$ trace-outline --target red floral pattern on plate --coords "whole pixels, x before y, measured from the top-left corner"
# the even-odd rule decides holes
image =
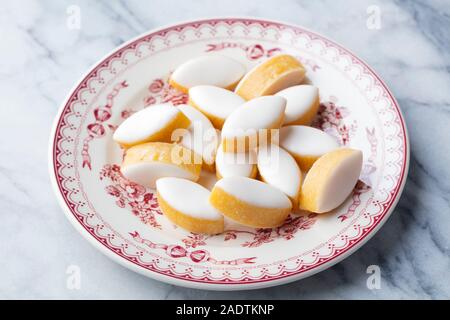
[[[291,214],[286,220],[282,226],[275,228],[259,228],[252,230],[226,230],[222,235],[208,235],[192,233],[181,240],[187,247],[197,248],[195,247],[207,245],[207,240],[213,238],[223,238],[223,241],[229,241],[238,239],[240,235],[245,235],[248,240],[246,240],[240,244],[243,247],[258,247],[262,245],[273,241],[278,238],[283,238],[286,240],[292,239],[299,230],[306,230],[311,228],[317,220],[317,214],[312,213],[304,215],[299,215],[301,216]]]
[[[190,286],[219,289],[236,288],[253,288],[283,283],[305,277],[324,269],[348,256],[370,238],[387,219],[400,195],[405,182],[409,156],[408,140],[403,119],[397,103],[386,86],[368,66],[340,45],[302,28],[275,22],[252,19],[213,19],[190,22],[151,32],[119,48],[92,69],[69,96],[55,121],[52,143],[52,182],[68,218],[82,230],[83,235],[111,257],[128,267],[160,280]],[[125,77],[133,83],[133,91],[144,81],[131,76],[129,70],[142,61],[152,61],[154,55],[163,56],[167,50],[183,50],[183,46],[198,52],[204,51],[207,44],[220,42],[224,38],[253,45],[258,42],[270,49],[273,44],[282,43],[282,47],[290,52],[317,61],[320,65],[314,81],[328,81],[327,72],[332,69],[339,72],[339,77],[363,99],[357,107],[366,109],[374,115],[357,123],[368,128],[358,128],[358,139],[367,131],[377,130],[375,138],[380,141],[373,164],[377,170],[370,175],[373,196],[360,194],[362,201],[352,218],[337,224],[328,219],[329,225],[338,228],[339,232],[326,234],[327,239],[306,250],[300,248],[295,241],[274,240],[273,245],[281,248],[274,252],[276,259],[264,253],[266,245],[253,248],[232,245],[223,251],[207,244],[205,248],[216,256],[223,255],[227,260],[232,259],[230,249],[239,251],[248,250],[258,255],[258,263],[244,267],[218,268],[210,262],[188,264],[188,259],[173,259],[157,249],[148,248],[145,252],[138,251],[136,243],[120,225],[108,222],[108,211],[95,211],[104,205],[104,199],[89,186],[94,183],[89,170],[82,170],[83,158],[79,157],[84,140],[89,134],[85,127],[96,120],[93,112],[97,99],[105,99],[104,88],[111,88]],[[97,139],[95,148],[91,148],[95,163],[91,163],[92,168],[101,169],[104,155],[101,151],[107,146],[104,139]],[[160,231],[146,232],[146,239],[157,243],[153,238]],[[226,54],[233,56],[247,52],[229,49]],[[360,141],[349,145],[366,148],[368,143]],[[367,173],[372,169],[366,160]],[[93,187],[106,187],[104,183]],[[102,133],[97,126],[95,132]],[[116,190],[110,190],[113,194],[117,194]],[[153,72],[154,77],[161,76]],[[118,210],[111,208],[112,213]],[[309,232],[316,232],[314,228]]]
[[[278,47],[265,48],[262,44],[247,45],[241,42],[221,42],[219,43],[212,43],[207,45],[206,52],[220,51],[228,49],[239,49],[245,51],[246,55],[249,60],[257,60],[261,58],[268,58],[284,51]],[[303,64],[310,67],[310,69],[314,72],[321,68],[314,60],[310,59],[306,59],[300,56],[296,56]]]
[[[205,250],[197,250],[191,251],[187,249],[197,247],[193,245],[187,245],[185,247],[178,245],[171,245],[155,243],[147,239],[142,238],[138,232],[134,231],[129,233],[134,239],[136,241],[147,246],[152,249],[159,249],[164,250],[165,254],[173,258],[182,258],[186,257],[191,259],[194,263],[209,262],[215,265],[230,265],[234,266],[244,264],[251,264],[255,262],[256,257],[239,258],[231,260],[218,260],[212,257],[209,251]]]
[[[105,189],[107,193],[116,199],[115,204],[121,208],[127,208],[144,223],[156,228],[161,228],[161,226],[156,219],[156,215],[161,215],[162,213],[159,208],[156,198],[153,193],[147,191],[145,187],[124,178],[120,171],[120,167],[117,165],[105,165],[100,172],[100,180],[108,179],[113,183],[106,186]]]
[[[263,57],[269,58],[277,53],[281,52],[281,49],[277,47],[273,47],[269,49],[264,48],[264,46],[260,44],[249,45],[239,42],[222,42],[220,43],[212,43],[207,45],[206,52],[219,51],[236,48],[240,49],[246,52],[246,55],[249,60],[257,60]]]
[[[350,115],[350,111],[345,107],[337,105],[338,98],[334,96],[331,96],[329,101],[322,102],[319,107],[318,114],[313,122],[313,126],[318,128],[337,138],[341,145],[347,145],[350,141],[351,137],[357,129],[357,124],[354,119],[349,125],[342,120]]]
[[[124,178],[120,172],[120,166],[106,164],[100,172],[100,179],[109,178],[114,184],[104,187],[107,193],[116,198],[116,205],[122,208],[127,208],[145,224],[161,229],[161,224],[157,222],[156,215],[162,214],[153,193],[141,186]],[[182,240],[186,247],[195,247],[207,244],[207,240],[212,238],[223,237],[223,241],[237,240],[241,234],[246,236],[240,246],[254,248],[273,241],[278,238],[289,240],[293,238],[298,231],[310,229],[317,220],[317,214],[310,214],[298,217],[291,214],[282,226],[275,228],[260,228],[253,231],[243,230],[227,230],[224,235],[212,236],[192,234]],[[343,146],[348,144],[357,126],[354,120],[348,126],[343,120],[351,115],[347,108],[337,105],[338,98],[332,96],[329,101],[321,103],[318,114],[314,122],[314,126],[331,134],[337,138]],[[154,79],[149,87],[150,96],[156,101],[163,101],[178,94],[168,94],[174,89],[161,79]],[[360,196],[372,188],[360,180],[351,196],[352,201],[346,213],[338,216],[339,220],[344,221],[352,216],[361,203]],[[367,130],[369,141],[376,144],[376,140],[372,140],[375,132]],[[375,171],[376,167],[372,166],[367,174],[368,176]],[[372,155],[366,168],[374,163]],[[376,146],[371,150],[376,150]]]
[[[185,104],[188,102],[188,95],[181,92],[169,85],[168,82],[158,78],[158,79],[153,80],[147,89],[148,93],[144,98],[143,101],[144,108],[155,104],[162,103],[170,103],[174,105]],[[123,119],[127,118],[138,110],[127,108],[122,111],[121,115]]]
[[[103,167],[100,173],[100,180],[107,179],[113,183],[108,185],[104,188],[108,194],[116,199],[115,203],[118,207],[130,210],[134,216],[138,217],[142,222],[156,228],[161,229],[161,225],[157,220],[157,216],[162,214],[155,195],[144,187],[138,184],[124,178],[120,171],[120,166],[107,164]],[[286,241],[292,239],[298,231],[310,229],[316,221],[317,214],[311,214],[303,216],[295,216],[291,214],[282,226],[275,228],[260,228],[253,231],[237,230],[228,230],[222,235],[211,236],[192,233],[181,241],[188,247],[186,248],[206,245],[206,239],[221,237],[225,241],[234,240],[238,239],[239,235],[250,235],[251,239],[243,242],[240,246],[247,247],[258,247],[265,243],[271,242],[278,238],[284,238]]]
[[[86,128],[88,132],[88,136],[83,140],[83,147],[81,151],[82,157],[83,158],[82,167],[87,167],[90,171],[92,168],[91,161],[91,157],[89,153],[89,146],[91,141],[96,138],[100,138],[106,135],[106,131],[104,122],[110,119],[112,114],[112,109],[114,102],[114,100],[121,90],[128,87],[128,83],[126,81],[122,81],[114,86],[113,90],[107,95],[107,101],[105,105],[94,108],[93,113],[95,118],[95,122],[88,124]],[[110,129],[115,130],[116,126],[110,124],[106,126],[110,128]]]

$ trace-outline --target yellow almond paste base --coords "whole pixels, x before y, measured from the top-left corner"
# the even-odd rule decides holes
[[[180,111],[175,118],[171,121],[166,124],[163,128],[154,134],[141,141],[131,144],[126,144],[119,141],[118,142],[123,148],[127,149],[137,145],[149,142],[172,142],[171,140],[173,131],[177,129],[185,129],[189,127],[191,123],[189,119]]]
[[[296,161],[302,171],[303,172],[304,172],[308,171],[319,158],[319,156],[301,155],[300,155],[292,153],[291,154]]]
[[[202,159],[192,151],[179,145],[161,142],[150,142],[131,147],[126,151],[122,166],[123,167],[137,163],[148,162],[157,162],[175,165],[192,173],[198,180],[202,165]],[[174,155],[179,156],[181,161],[176,161],[173,157]]]
[[[202,169],[203,169],[209,172],[214,173],[216,170],[214,161],[213,163],[208,163],[204,161],[203,160]]]
[[[175,81],[171,78],[169,80],[169,85],[171,86],[177,90],[185,94],[188,94],[190,88],[185,87]],[[232,91],[234,90],[238,83],[239,83],[240,79],[239,80],[223,88]],[[210,85],[207,83],[203,83],[205,84],[197,84],[200,85]]]
[[[249,178],[254,179],[258,176],[258,172],[256,164],[253,164],[251,173],[250,174]],[[219,180],[223,178],[220,173],[219,170],[216,170],[216,176]]]
[[[195,218],[191,216],[185,214],[175,209],[166,202],[161,195],[157,191],[157,197],[158,203],[161,209],[164,214],[170,221],[179,226],[191,232],[198,233],[203,233],[212,235],[222,233],[224,230],[224,222],[223,218],[218,220],[210,220]]]
[[[320,100],[318,96],[312,106],[303,116],[294,121],[287,123],[282,124],[285,125],[304,125],[309,126],[313,121],[315,117],[318,112],[320,104]]]
[[[299,188],[295,196],[293,197],[286,194],[286,195],[290,200],[292,204],[292,207],[293,209],[298,207],[299,203],[299,198],[301,190],[302,181],[301,179],[300,183]],[[263,182],[269,184],[264,178],[261,174],[258,173],[257,176],[258,179]],[[302,175],[302,173],[300,174]],[[302,180],[302,176],[301,177]]]
[[[268,228],[281,226],[291,211],[291,208],[280,209],[276,208],[264,208],[253,206],[238,199],[218,187],[214,187],[211,193],[209,200],[213,207],[214,207],[224,215],[233,220],[245,225],[258,228]]]
[[[284,113],[282,113],[279,118],[274,121],[267,129],[261,129],[263,130],[267,130],[267,134],[263,138],[265,139],[259,139],[261,138],[258,132],[254,133],[254,134],[236,137],[222,138],[222,146],[224,152],[247,152],[250,150],[252,150],[258,146],[268,144],[272,141],[272,138],[279,135],[278,129],[280,128],[283,122],[284,118]],[[275,133],[273,130],[277,130]]]
[[[303,79],[306,71],[302,64],[295,58],[289,55],[281,54],[283,55],[278,55],[262,63],[243,78],[236,88],[235,92],[246,100],[250,100],[256,97],[272,94],[287,87],[300,83]],[[293,72],[298,72],[294,79],[289,79],[288,77]],[[278,84],[279,81],[283,84]]]
[[[320,199],[320,197],[326,184],[324,183],[332,174],[336,167],[340,164],[342,160],[346,158],[354,152],[356,152],[352,149],[346,148],[342,148],[328,153],[319,158],[313,165],[307,174],[303,183],[299,198],[299,209],[315,212],[319,212],[318,204]]]
[[[207,117],[211,122],[216,129],[222,129],[225,119],[221,118],[220,118],[205,111],[196,104],[195,104],[191,98],[189,98],[188,103],[190,105],[195,108]]]

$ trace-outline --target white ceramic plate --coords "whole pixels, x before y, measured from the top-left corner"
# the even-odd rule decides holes
[[[72,90],[56,118],[50,145],[50,171],[56,194],[66,215],[79,232],[101,251],[126,267],[157,280],[188,287],[221,290],[251,289],[277,285],[304,278],[325,269],[347,257],[374,235],[392,212],[404,187],[409,161],[409,147],[405,124],[397,103],[386,86],[369,66],[343,47],[317,34],[299,27],[277,22],[246,18],[219,18],[187,22],[152,31],[121,46],[96,65]],[[282,227],[271,229],[234,228],[221,235],[211,236],[191,234],[174,226],[161,214],[152,191],[125,180],[118,171],[122,156],[120,149],[111,139],[114,129],[131,113],[157,102],[169,101],[175,104],[184,103],[187,97],[167,85],[167,78],[176,66],[188,59],[207,53],[227,55],[250,67],[279,52],[286,52],[299,58],[306,67],[308,80],[319,87],[322,104],[316,125],[338,138],[341,144],[363,150],[364,168],[359,182],[353,193],[343,205],[333,212],[325,215],[291,216]]]

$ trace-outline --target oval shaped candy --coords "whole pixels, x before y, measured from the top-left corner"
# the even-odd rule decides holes
[[[278,189],[260,181],[244,177],[233,176],[221,179],[215,185],[211,192],[209,200],[213,207],[214,207],[225,216],[241,224],[253,227],[262,228],[270,228],[282,225],[292,209],[292,204],[288,197]]]
[[[251,178],[255,178],[257,174],[256,159],[256,155],[253,150],[243,153],[234,153],[224,152],[222,146],[219,146],[217,153],[216,160],[216,174],[219,179],[226,177],[235,176],[242,176]]]
[[[190,124],[189,119],[178,109],[170,104],[159,104],[148,107],[133,114],[124,121],[114,132],[113,139],[123,147],[127,148],[141,143],[150,142],[171,142],[172,134],[175,129],[180,128],[187,128]]]
[[[302,178],[302,173],[293,157],[286,151],[275,144],[268,145],[258,148],[257,159],[257,166],[259,174],[263,181],[277,188],[286,194],[290,199],[294,207],[297,207]]]
[[[245,73],[245,67],[237,61],[231,58],[221,55],[206,55],[191,59],[178,66],[172,74],[169,80],[169,84],[186,94],[190,88],[199,85],[211,85],[233,90],[236,85]]]
[[[207,116],[216,128],[221,129],[227,117],[237,108],[246,102],[245,100],[238,95],[231,91],[218,87],[206,85],[201,85],[189,89],[189,104],[201,111],[206,116]]]
[[[335,138],[320,130],[312,127],[304,126],[287,126],[281,128],[279,132],[279,145],[291,154],[297,162],[302,171],[307,171],[319,157],[326,153],[339,148],[339,144]]]
[[[318,111],[320,102],[318,88],[311,85],[297,85],[283,90],[277,93],[276,96],[284,97],[287,101],[285,113],[285,117],[283,125],[310,125]]]
[[[134,146],[126,150],[125,156],[121,166],[121,171],[124,177],[130,180],[150,188],[155,188],[156,180],[163,177],[176,177],[183,178],[195,181],[199,179],[202,163],[201,158],[197,157],[194,152],[180,145],[158,142],[151,142]]]
[[[191,232],[198,233],[213,234],[217,234],[224,231],[224,218],[217,210],[210,205],[209,201],[210,191],[198,184],[189,180],[170,177],[158,179],[156,183],[157,195],[158,203],[164,215],[175,224]]]
[[[219,142],[219,136],[217,131],[206,116],[192,106],[186,105],[179,105],[177,106],[191,122],[190,126],[186,129],[180,131],[180,143],[185,147],[192,150],[197,154],[201,156],[203,160],[203,167],[210,171],[214,171],[215,158]]]
[[[319,158],[310,169],[305,178],[300,195],[300,209],[318,213],[322,213],[330,211],[341,205],[350,194],[355,186],[361,173],[363,158],[361,151],[348,148],[342,148],[330,152]]]
[[[272,57],[251,69],[242,79],[236,87],[235,92],[242,97],[247,100],[266,95],[271,95],[288,87],[299,84],[303,81],[306,71],[302,64],[293,56],[285,54],[280,54]]]
[[[259,145],[270,141],[271,137],[273,133],[271,129],[279,129],[283,121],[286,102],[285,98],[273,96],[265,96],[250,100],[235,110],[225,121],[222,131],[222,138],[223,150],[226,152],[244,152],[253,149]]]

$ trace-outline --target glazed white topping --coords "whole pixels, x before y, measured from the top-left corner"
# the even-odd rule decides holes
[[[258,148],[257,163],[259,173],[265,182],[279,189],[292,198],[297,198],[300,189],[301,179],[302,179],[301,172],[294,158],[287,152],[275,144]]]
[[[121,168],[121,172],[125,178],[129,180],[150,188],[155,188],[156,182],[159,178],[166,177],[177,177],[186,179],[195,180],[196,178],[193,173],[178,166],[173,164],[168,163],[156,162],[142,162],[138,163],[135,163]]]
[[[211,123],[208,118],[199,111],[193,107],[188,105],[179,105],[177,106],[191,122],[190,126],[185,130],[180,130],[181,134],[181,144],[185,147],[192,150],[197,154],[202,156],[205,161],[211,165],[214,161],[216,152],[219,141],[218,133]]]
[[[277,93],[276,96],[279,96],[283,97],[287,100],[284,123],[287,124],[292,122],[300,118],[310,111],[312,107],[318,99],[318,88],[314,86],[310,85],[298,85],[291,87],[287,88]]]
[[[270,185],[260,181],[245,177],[233,176],[231,177],[223,178],[216,183],[216,187],[218,187],[227,193],[240,200],[252,206],[267,208],[291,208],[291,202],[285,194],[278,189]]]
[[[194,129],[194,123],[199,123],[199,125],[206,130],[206,129],[213,128],[212,124],[211,123],[208,118],[199,111],[190,105],[183,104],[177,106],[183,113],[191,122],[191,124],[189,128],[188,126],[188,130],[193,131]]]
[[[245,103],[245,100],[233,92],[219,87],[208,85],[193,86],[189,91],[189,97],[196,106],[204,112],[208,114],[225,120],[235,109]]]
[[[216,161],[216,169],[220,176],[223,177],[238,176],[251,177],[255,167],[256,161],[256,155],[254,151],[242,153],[234,153],[224,152],[221,144],[217,150]]]
[[[275,122],[281,117],[285,110],[286,102],[286,98],[275,96],[263,96],[251,100],[242,105],[229,115],[224,124],[222,131],[222,138],[245,136],[249,130],[257,131],[261,129],[271,129]]]
[[[187,61],[176,68],[171,77],[176,83],[186,88],[190,88],[199,85],[212,85],[224,88],[228,87],[233,84],[238,82],[245,73],[245,67],[237,61],[228,57],[220,55],[204,55]]]
[[[352,191],[358,180],[361,170],[363,158],[362,153],[359,149],[354,152],[335,167],[331,176],[327,177],[327,180],[321,182],[325,184],[322,192],[319,197],[317,206],[321,212],[327,212],[339,206],[348,196]]]
[[[113,139],[121,143],[131,144],[143,141],[164,128],[169,123],[174,120],[176,116],[181,112],[170,104],[160,104],[148,107],[135,113],[125,120],[114,132]]]
[[[174,209],[184,214],[198,219],[215,220],[219,220],[223,219],[222,215],[214,208],[210,205],[209,201],[210,191],[202,186],[189,180],[169,177],[157,180],[156,184],[157,190],[161,197]]]
[[[299,126],[288,126],[280,128],[279,137],[279,145],[291,153],[301,155],[320,156],[339,147],[337,140],[335,138],[320,130],[312,127],[304,126]]]

